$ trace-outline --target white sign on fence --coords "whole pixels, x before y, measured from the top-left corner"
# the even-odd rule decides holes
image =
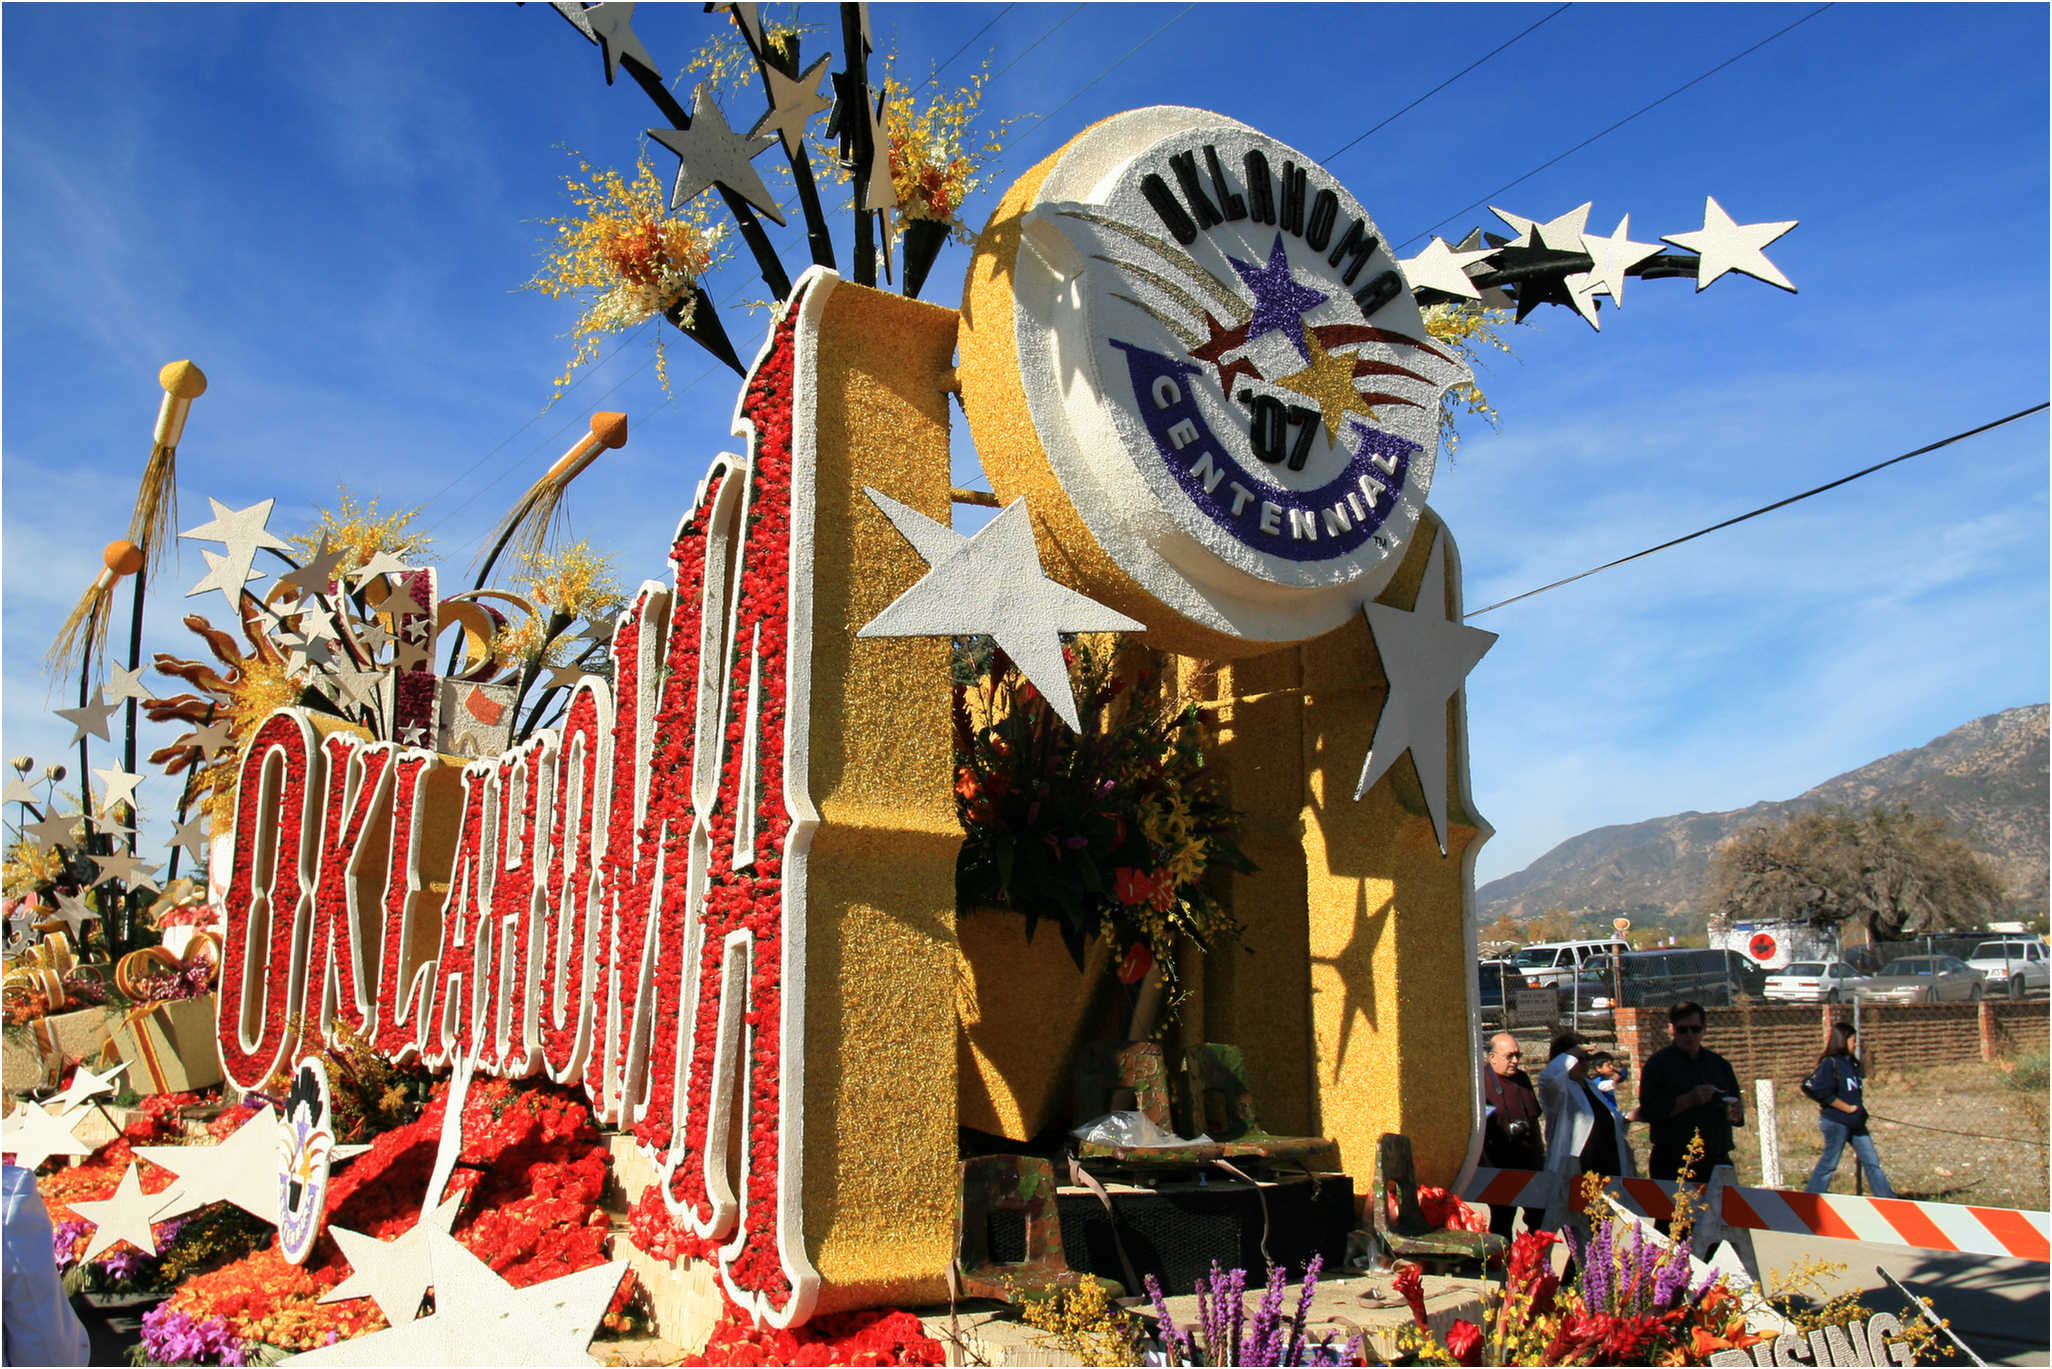
[[[1559,1020],[1559,990],[1551,987],[1518,989],[1514,991],[1512,1006],[1513,1026],[1551,1026]]]

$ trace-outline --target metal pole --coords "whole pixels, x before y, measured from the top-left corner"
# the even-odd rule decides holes
[[[1763,1187],[1776,1190],[1784,1186],[1778,1140],[1778,1113],[1774,1080],[1756,1078],[1755,1085],[1757,1125],[1760,1133],[1761,1161],[1761,1182]]]
[[[1974,1365],[1986,1369],[1986,1362],[1976,1355],[1936,1314],[1935,1310],[1927,1300],[1915,1294],[1894,1276],[1878,1266],[1875,1271],[1896,1291],[1907,1300],[1920,1315],[1944,1336]]]

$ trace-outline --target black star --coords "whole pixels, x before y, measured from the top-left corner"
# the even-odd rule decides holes
[[[1585,252],[1556,250],[1547,245],[1540,225],[1534,225],[1528,247],[1504,245],[1489,259],[1490,273],[1473,278],[1478,289],[1500,288],[1512,291],[1517,304],[1516,321],[1521,322],[1541,304],[1552,303],[1574,308],[1574,302],[1565,284],[1566,276],[1592,270],[1593,261]],[[1503,241],[1489,234],[1492,244]]]

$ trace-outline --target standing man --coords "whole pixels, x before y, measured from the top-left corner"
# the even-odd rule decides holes
[[[1541,1111],[1533,1083],[1521,1067],[1522,1052],[1514,1036],[1506,1031],[1491,1037],[1481,1075],[1485,1118],[1481,1163],[1492,1168],[1539,1172],[1544,1167],[1545,1153],[1540,1130]],[[1490,1232],[1510,1240],[1517,1210],[1513,1205],[1491,1205]],[[1526,1228],[1536,1231],[1544,1214],[1541,1208],[1526,1208]]]
[[[1641,1115],[1651,1128],[1650,1176],[1656,1179],[1683,1179],[1702,1184],[1716,1166],[1731,1163],[1734,1127],[1743,1126],[1743,1108],[1736,1075],[1727,1061],[1702,1045],[1707,1017],[1701,1004],[1688,1000],[1669,1008],[1671,1044],[1648,1058],[1640,1090]],[[1684,1153],[1694,1135],[1701,1133],[1705,1151],[1696,1168],[1686,1175],[1681,1172]]]

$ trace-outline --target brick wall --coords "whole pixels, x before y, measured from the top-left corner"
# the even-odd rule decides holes
[[[1909,1068],[2010,1055],[2046,1048],[2052,1019],[2044,1002],[2003,1003],[1984,1001],[1978,1004],[1865,1005],[1860,1009],[1861,1055],[1868,1070]],[[1705,1044],[1728,1060],[1743,1085],[1761,1077],[1788,1083],[1806,1075],[1814,1066],[1832,1022],[1853,1019],[1851,1006],[1741,1004],[1710,1009]],[[1642,1077],[1645,1059],[1669,1041],[1665,1009],[1622,1008],[1616,1013],[1617,1052],[1633,1060],[1634,1073]]]

